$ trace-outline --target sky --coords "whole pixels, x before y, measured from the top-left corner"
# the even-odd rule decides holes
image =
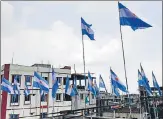
[[[92,28],[95,33],[95,41],[91,41],[87,36],[84,36],[85,55],[86,67],[86,72],[91,71],[97,79],[97,83],[101,73],[109,93],[111,91],[110,80],[110,66],[117,75],[121,81],[125,84],[125,78],[120,33],[119,17],[118,10],[118,5],[116,1],[66,1],[15,1],[11,2],[3,1],[1,4],[1,53],[1,64],[11,63],[13,57],[14,64],[17,64],[30,66],[35,63],[50,63],[55,67],[72,66],[72,73],[74,72],[73,67],[75,63],[77,73],[83,72],[82,46],[81,23],[80,18],[83,17],[87,23],[92,24]],[[153,86],[152,81],[152,71],[153,71],[160,86],[162,82],[162,6],[161,1],[122,1],[121,3],[131,10],[134,13],[143,20],[153,26],[152,28],[144,29],[133,31],[130,27],[124,26],[122,28],[127,74],[129,89],[130,93],[138,93],[138,87],[137,83],[138,77],[138,69],[140,69],[140,63],[141,63],[147,76],[151,86]]]

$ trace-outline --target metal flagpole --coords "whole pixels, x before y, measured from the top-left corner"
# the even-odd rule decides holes
[[[120,23],[119,22],[120,28],[121,39],[122,49],[123,55],[124,67],[125,77],[126,81],[127,91],[128,91],[128,87],[127,74],[126,70],[125,59],[124,48],[123,43],[122,32]],[[131,110],[130,99],[129,92],[128,92],[129,106],[130,112],[130,117],[131,115]],[[120,19],[120,10],[118,9],[119,13],[119,17]],[[119,20],[119,21],[120,21],[121,20]]]
[[[83,52],[83,60],[84,72],[85,84],[85,93],[86,91],[86,81],[85,68],[85,58],[84,49],[84,45],[83,34],[82,36],[82,40]],[[86,107],[86,101],[85,103],[85,109]],[[85,95],[86,97],[86,94]]]

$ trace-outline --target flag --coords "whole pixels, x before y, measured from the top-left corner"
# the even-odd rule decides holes
[[[125,26],[130,26],[134,31],[138,29],[143,29],[151,27],[153,27],[139,18],[127,8],[125,6],[118,2],[119,12],[120,25]]]
[[[74,77],[74,83],[73,87],[75,92],[75,95],[78,95],[77,84],[76,80],[77,82],[77,80],[75,76]]]
[[[25,96],[28,96],[30,93],[29,88],[28,90],[27,82],[25,82],[25,86],[24,91]]]
[[[82,35],[87,35],[90,39],[91,40],[95,40],[94,37],[94,32],[91,28],[92,25],[87,24],[83,18],[81,16],[81,23]]]
[[[117,96],[121,96],[120,95],[117,88],[114,86],[112,86],[113,94]]]
[[[74,96],[75,96],[75,92],[73,87],[74,86],[70,85],[69,81],[69,77],[67,75],[66,82],[65,92],[67,95]]]
[[[58,89],[59,85],[58,86],[58,81],[55,74],[54,69],[53,67],[52,69],[52,97],[55,98],[56,97],[56,93]]]
[[[138,82],[139,86],[144,86],[145,88],[145,83],[143,79],[142,81],[142,76],[138,68]]]
[[[120,96],[118,89],[113,85],[115,85],[113,80],[111,79],[112,92],[113,95]]]
[[[124,92],[128,92],[125,86],[119,79],[116,74],[111,70],[113,69],[110,69],[111,75],[111,77],[112,85],[116,87],[114,88],[119,88],[120,90]]]
[[[43,78],[36,72],[34,72],[34,76],[33,87],[39,88],[44,91],[47,92],[49,92],[49,86],[47,81]]]
[[[93,82],[93,78],[91,76],[89,70],[88,73],[88,90],[91,91],[96,97],[96,92],[93,86],[94,86]]]
[[[143,79],[146,87],[146,90],[149,96],[150,95],[151,96],[152,95],[152,91],[150,87],[149,82],[146,76],[142,66],[141,65],[140,63],[141,73],[142,77],[142,81]]]
[[[99,89],[97,85],[96,80],[94,80],[94,85],[96,93],[96,95],[99,95],[100,93]]]
[[[162,96],[162,91],[161,93],[160,87],[153,72],[152,70],[152,72],[153,84],[153,85],[158,91],[160,96]]]
[[[100,74],[99,81],[99,89],[101,87],[102,88],[106,88],[105,85],[105,84],[101,75]]]
[[[45,99],[45,93],[41,88],[40,90],[41,100],[44,101]]]
[[[6,80],[3,76],[2,80],[1,89],[2,90],[8,93],[13,94],[14,94],[14,91],[12,86],[8,80]]]
[[[152,95],[148,89],[148,88],[144,80],[143,79],[142,75],[138,69],[138,84],[139,86],[143,86],[145,89],[148,95]]]
[[[14,80],[13,91],[14,89],[14,94],[20,94],[20,89],[19,84],[17,78],[18,80],[18,75],[15,75]]]
[[[89,102],[89,96],[88,94],[85,98],[85,104],[88,104]]]

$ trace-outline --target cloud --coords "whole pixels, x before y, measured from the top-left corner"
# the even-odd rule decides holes
[[[89,69],[89,71],[94,72],[98,82],[99,73],[101,74],[106,84],[108,91],[111,91],[109,75],[110,75],[109,70],[111,66],[113,70],[125,84],[125,80],[121,42],[120,37],[118,20],[117,7],[116,2],[70,2],[66,3],[60,2],[54,2],[51,5],[50,2],[44,2],[44,4],[35,2],[35,3],[22,4],[20,10],[23,11],[19,14],[15,11],[16,5],[6,2],[2,2],[2,64],[11,62],[12,55],[14,51],[14,63],[26,65],[30,65],[41,62],[48,63],[48,61],[56,67],[60,66],[69,65],[73,67],[75,63],[77,72],[83,72],[83,64],[81,31],[79,30],[80,25],[76,19],[80,16],[84,15],[84,17],[88,22],[93,24],[92,28],[95,30],[95,35],[96,41],[92,41],[86,36],[84,36],[84,42],[86,66],[86,73]],[[141,62],[144,68],[146,74],[149,78],[151,84],[152,82],[151,75],[151,71],[153,70],[160,85],[161,83],[162,75],[161,70],[162,72],[162,54],[161,50],[162,46],[161,33],[162,28],[157,25],[155,27],[143,30],[138,30],[133,32],[130,27],[122,27],[123,38],[126,61],[127,74],[128,78],[129,90],[132,92],[137,92],[137,71]],[[71,8],[72,13],[67,15],[70,11],[65,12],[64,10],[60,13],[60,12],[53,14],[50,11],[49,15],[55,17],[50,17],[52,19],[52,23],[48,23],[49,17],[44,12],[41,12],[41,16],[37,16],[40,10],[42,10],[39,6],[46,8],[45,6],[49,6],[47,10],[52,10],[57,11],[59,6],[64,8],[67,10]],[[36,23],[37,20],[40,24],[44,24],[46,27],[42,28],[34,26]],[[141,6],[133,8],[136,13],[138,9],[144,9]],[[19,22],[14,18],[18,16],[20,18]],[[153,24],[157,24],[153,18],[152,20]],[[35,20],[30,20],[36,15]],[[109,15],[106,18],[106,12]],[[17,2],[17,6],[20,6]]]

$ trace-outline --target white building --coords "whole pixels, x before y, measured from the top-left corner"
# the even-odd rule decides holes
[[[18,81],[20,85],[20,89],[21,91],[19,97],[18,94],[14,100],[13,100],[12,96],[9,94],[3,91],[2,93],[2,97],[1,112],[2,115],[0,119],[11,119],[12,117],[16,117],[18,118],[23,117],[27,119],[35,119],[40,118],[40,114],[42,114],[44,118],[48,113],[48,116],[53,116],[49,114],[55,112],[53,113],[59,112],[64,110],[79,109],[85,107],[85,94],[88,92],[83,89],[79,89],[79,95],[76,99],[76,103],[74,103],[75,101],[75,97],[72,98],[72,102],[70,96],[64,94],[65,90],[64,91],[66,80],[67,74],[71,79],[71,67],[67,66],[63,68],[54,68],[55,72],[56,72],[56,76],[59,81],[59,88],[56,97],[53,102],[53,100],[51,95],[52,89],[52,73],[51,65],[40,64],[36,64],[31,66],[26,66],[14,64],[6,64],[1,67],[1,78],[4,76],[9,82],[13,84],[15,74],[16,75],[18,75]],[[49,82],[49,84],[50,90],[48,94],[45,94],[45,99],[44,99],[40,97],[40,90],[37,88],[33,88],[32,86],[33,78],[34,71],[36,71]],[[24,94],[24,89],[25,81],[27,82],[29,90],[30,90],[30,94],[27,98]],[[95,106],[95,98],[93,99],[92,100],[92,96],[90,96],[91,100],[90,103]]]

